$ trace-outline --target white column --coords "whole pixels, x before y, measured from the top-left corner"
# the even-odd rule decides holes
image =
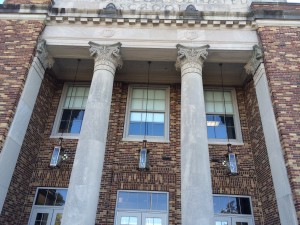
[[[209,154],[206,121],[206,117],[202,76],[202,67],[207,55],[207,50],[209,45],[197,48],[189,48],[181,45],[177,45],[178,52],[178,56],[176,64],[177,68],[181,68],[181,199],[182,221],[182,225],[213,225],[213,202],[211,178]]]
[[[37,47],[36,54],[29,70],[22,94],[21,95],[13,120],[10,126],[9,131],[4,143],[3,148],[0,154],[0,213],[1,213],[3,206],[8,190],[23,142],[34,107],[40,88],[42,81],[44,77],[45,69],[52,66],[53,60],[49,55],[46,49],[46,44],[45,40],[39,40]]]
[[[91,55],[95,58],[94,74],[93,75],[90,91],[87,102],[83,121],[78,143],[74,162],[65,206],[62,221],[62,225],[94,225],[95,223],[97,206],[98,204],[103,165],[104,161],[110,110],[114,77],[116,69],[122,65],[120,53],[121,44],[119,43],[112,45],[98,45],[89,41]]]
[[[292,195],[284,160],[283,151],[281,146],[279,134],[277,128],[275,116],[270,96],[270,93],[263,60],[263,55],[261,50],[258,46],[254,46],[253,56],[245,67],[247,73],[253,75],[254,82],[256,93],[263,129],[266,144],[271,172],[273,180],[276,198],[277,202],[281,225],[298,225],[297,217]]]

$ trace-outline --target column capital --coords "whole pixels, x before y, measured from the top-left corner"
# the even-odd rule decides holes
[[[49,53],[47,49],[46,42],[44,39],[39,39],[38,42],[36,50],[36,52],[35,56],[37,57],[44,68],[44,69],[52,67],[54,63],[54,59],[52,57]]]
[[[188,72],[195,72],[200,74],[201,76],[202,72],[202,68],[203,64],[206,59],[208,54],[207,49],[211,46],[207,45],[199,47],[188,47],[178,44],[177,43],[176,47],[178,51],[178,55],[177,60],[175,65],[177,69],[181,68],[182,73],[182,76]]]
[[[94,57],[95,61],[95,66],[94,71],[101,69],[107,70],[109,71],[113,74],[115,74],[115,70],[118,68],[121,68],[123,64],[121,54],[121,43],[119,42],[115,44],[109,45],[103,45],[95,43],[90,41],[88,44],[90,45],[90,52],[92,57]]]
[[[263,61],[263,52],[261,48],[257,45],[254,45],[253,48],[253,53],[251,58],[245,66],[244,68],[245,68],[247,74],[254,75],[259,66]]]

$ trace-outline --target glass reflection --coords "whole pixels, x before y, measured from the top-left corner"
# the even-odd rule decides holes
[[[65,202],[67,195],[67,189],[38,189],[38,193],[36,198],[35,205],[39,205],[56,206],[62,206],[66,203]]]

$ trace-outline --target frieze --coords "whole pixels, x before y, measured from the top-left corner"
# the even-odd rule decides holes
[[[203,11],[204,6],[206,10],[213,11],[215,9],[222,10],[225,8],[222,6],[229,6],[229,8],[235,8],[239,9],[244,8],[248,11],[247,7],[251,4],[251,0],[101,0],[103,1],[97,0],[56,0],[54,6],[54,7],[65,8],[67,5],[67,9],[71,5],[65,3],[70,3],[75,8],[82,5],[81,3],[86,3],[86,8],[93,7],[99,7],[99,9],[103,9],[105,13],[117,13],[118,10],[125,11],[132,11],[130,12],[139,11],[151,11],[158,12],[156,11],[168,12],[189,11],[192,7],[196,10]]]

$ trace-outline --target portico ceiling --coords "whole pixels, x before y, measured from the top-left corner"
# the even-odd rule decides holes
[[[175,60],[173,61],[152,61],[150,69],[150,83],[157,84],[165,84],[180,83],[181,78],[180,75],[180,71],[175,70]],[[148,60],[141,61],[133,60],[125,60],[122,68],[117,71],[115,79],[117,81],[132,83],[146,83],[147,81]],[[223,68],[224,84],[227,86],[239,86],[243,84],[246,78],[246,74],[244,68],[245,63],[227,63],[229,62],[223,64]],[[74,80],[77,60],[75,59],[62,59],[60,58],[55,60],[54,70],[58,79],[66,80],[70,81]],[[204,85],[221,85],[220,69],[219,64],[221,61],[217,62],[209,61],[204,63],[203,74]],[[92,59],[83,59],[80,63],[77,77],[77,81],[90,81],[93,73],[94,63]]]

